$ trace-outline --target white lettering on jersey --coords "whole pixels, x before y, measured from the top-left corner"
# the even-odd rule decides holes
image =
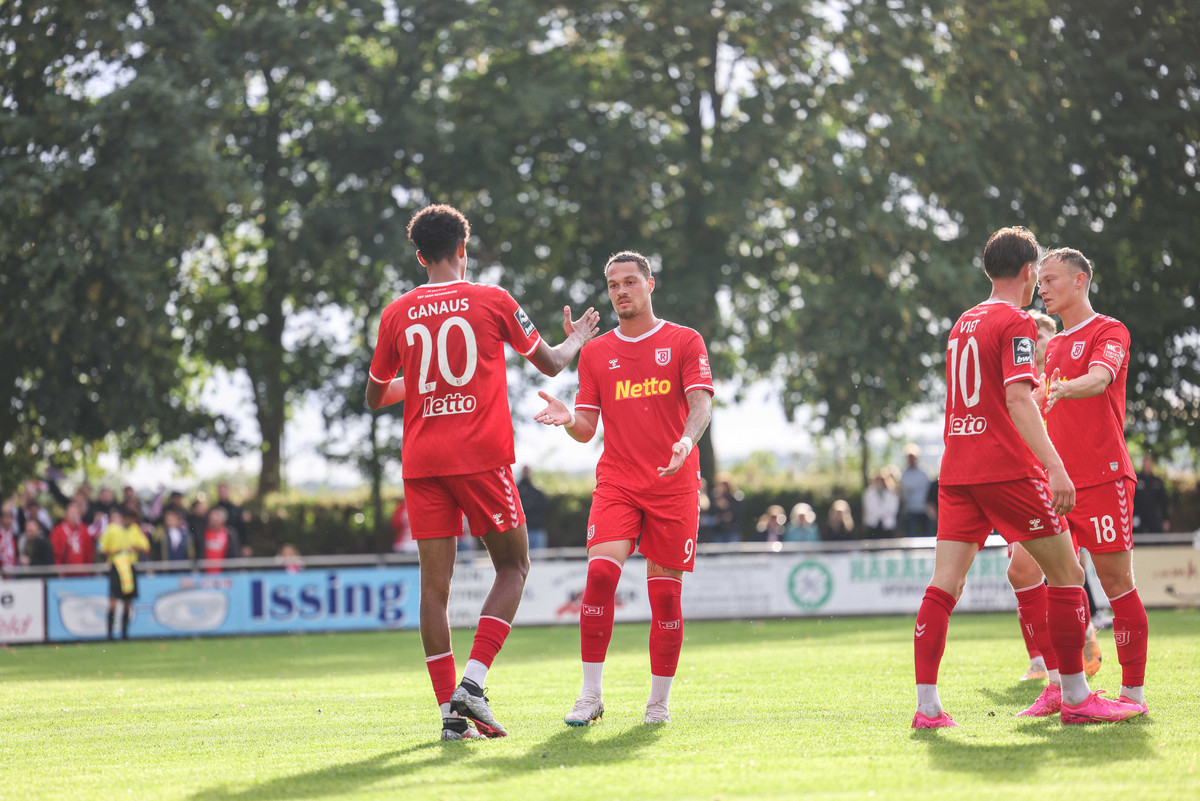
[[[967,415],[963,417],[951,416],[949,423],[949,435],[971,436],[984,433],[987,429],[987,420],[983,417],[978,417],[971,415]]]
[[[476,398],[471,395],[464,395],[460,393],[454,393],[441,398],[429,397],[425,399],[423,407],[423,417],[429,417],[471,413],[476,409],[477,403]]]
[[[443,300],[424,303],[411,307],[408,311],[408,319],[415,320],[435,315],[466,311],[469,307],[469,298],[456,298],[449,300]]]

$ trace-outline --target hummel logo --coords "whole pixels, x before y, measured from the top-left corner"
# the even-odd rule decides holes
[[[1029,520],[1029,531],[1031,532],[1043,530],[1044,526],[1043,521],[1039,518]]]
[[[493,513],[492,517],[494,521],[497,525],[502,525],[504,517],[502,513]]]
[[[620,366],[618,358],[614,358],[609,360],[609,368],[610,370],[619,368]]]
[[[923,624],[917,623],[915,630],[915,636],[918,638],[922,636],[925,632],[927,624]]]

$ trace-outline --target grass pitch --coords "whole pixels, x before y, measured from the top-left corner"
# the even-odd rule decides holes
[[[606,719],[583,730],[562,724],[580,684],[575,628],[515,629],[489,678],[493,709],[512,734],[504,739],[443,744],[417,632],[319,635],[29,647],[0,650],[0,799],[190,799],[196,801],[256,801],[260,799],[632,799],[937,798],[972,799],[1057,797],[1064,789],[1076,798],[1200,798],[1200,737],[1196,732],[1200,678],[1200,611],[1150,613],[1149,717],[1121,724],[1064,727],[1057,721],[1013,718],[1040,690],[1017,681],[1027,663],[1014,615],[955,615],[939,684],[944,702],[962,729],[915,732],[909,728],[914,704],[910,617],[686,624],[683,657],[672,695],[672,723],[650,728],[640,722],[649,682],[646,624],[617,626],[605,670]],[[1115,696],[1121,677],[1110,632],[1103,632],[1104,667],[1091,683]],[[473,632],[459,631],[454,638],[461,672]]]

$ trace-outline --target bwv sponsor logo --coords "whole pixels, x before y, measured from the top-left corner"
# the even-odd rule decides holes
[[[423,417],[429,417],[471,413],[476,409],[477,403],[476,398],[471,395],[464,395],[460,393],[454,393],[442,398],[435,398],[429,397],[425,399],[423,409]]]
[[[954,436],[971,436],[981,434],[985,432],[987,428],[987,420],[983,417],[978,417],[971,415],[967,415],[963,417],[951,416],[949,423],[949,435]]]
[[[375,618],[384,623],[399,624],[405,620],[404,604],[407,598],[407,585],[403,582],[390,582],[373,585],[365,583],[343,583],[336,573],[328,573],[323,583],[315,577],[313,582],[297,585],[293,583],[272,586],[268,579],[255,579],[250,582],[251,621],[272,621]]]

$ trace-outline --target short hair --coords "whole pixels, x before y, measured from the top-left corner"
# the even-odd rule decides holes
[[[1039,330],[1045,330],[1052,334],[1057,333],[1057,324],[1055,320],[1047,314],[1037,311],[1028,312],[1035,322]]]
[[[984,250],[984,271],[992,279],[1015,278],[1025,264],[1038,261],[1039,247],[1035,237],[1032,232],[1021,226],[1011,226],[996,231],[989,239]]]
[[[1093,265],[1090,260],[1079,251],[1075,249],[1063,247],[1054,249],[1045,254],[1042,261],[1057,260],[1078,270],[1085,273],[1089,281],[1093,278]]]
[[[637,264],[639,271],[649,280],[652,276],[652,271],[648,259],[640,253],[630,250],[624,250],[610,256],[605,265],[604,269],[604,273],[607,278],[607,272],[610,266],[616,263],[625,262],[632,262]]]
[[[417,249],[426,264],[438,263],[451,257],[460,243],[468,241],[470,237],[470,225],[464,214],[454,207],[443,204],[435,204],[422,209],[413,216],[407,227],[407,234],[409,239]]]

